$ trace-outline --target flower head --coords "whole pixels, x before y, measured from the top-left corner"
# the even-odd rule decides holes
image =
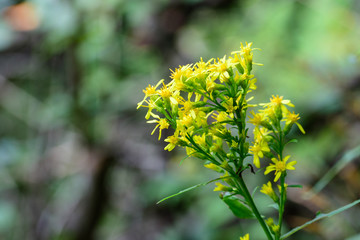
[[[228,98],[227,100],[223,102],[222,106],[225,107],[226,111],[230,116],[230,117],[234,117],[234,113],[237,108],[238,110],[238,106],[234,105],[234,99],[232,98]]]
[[[179,140],[178,136],[174,135],[168,137],[163,141],[170,143],[163,149],[165,150],[172,151],[179,142]]]
[[[209,164],[206,164],[203,166],[209,169],[213,170],[217,172],[223,172],[223,170],[218,166],[212,163],[207,163]]]
[[[250,240],[249,235],[249,234],[244,235],[246,236],[240,237],[240,240]]]
[[[154,95],[157,95],[157,90],[156,90],[158,86],[162,83],[163,83],[164,79],[160,80],[155,86],[153,86],[149,84],[149,86],[144,90],[143,91],[145,95],[144,99],[140,102],[137,105],[137,109],[143,106],[144,108],[143,104],[146,100],[148,98]]]
[[[152,136],[153,134],[158,127],[159,129],[159,139],[158,137],[159,141],[161,137],[161,132],[163,129],[167,129],[170,125],[167,119],[163,118],[161,118],[157,115],[153,114],[151,114],[153,117],[159,119],[157,120],[155,119],[147,121],[147,123],[157,123],[157,124],[153,130],[151,134]]]
[[[216,187],[215,187],[213,191],[228,191],[230,192],[234,190],[230,187],[228,187],[218,182],[214,183],[218,186]]]
[[[264,193],[264,194],[269,196],[274,202],[277,202],[279,198],[278,197],[274,191],[272,187],[272,185],[270,181],[266,184],[263,184],[262,188],[261,188],[260,192]]]
[[[262,142],[255,142],[253,146],[250,146],[249,151],[249,152],[253,154],[253,158],[254,165],[258,168],[260,168],[260,162],[259,158],[263,158],[264,156],[264,152],[269,152],[270,150],[266,142],[264,141],[260,141]]]
[[[288,163],[287,162],[290,157],[290,154],[283,159],[281,160],[279,156],[279,159],[275,158],[273,158],[271,159],[273,163],[269,163],[271,164],[266,168],[266,170],[264,174],[266,175],[271,172],[274,171],[275,171],[275,177],[274,182],[275,182],[279,179],[282,174],[283,173],[287,171],[285,170],[295,170],[294,166],[297,162],[296,161],[292,161]]]
[[[249,123],[251,123],[255,125],[256,126],[262,125],[261,124],[265,119],[265,115],[261,113],[256,113],[255,115],[254,111],[251,111],[250,113],[253,117],[254,118],[250,118]]]
[[[275,95],[277,96],[272,95],[272,98],[270,100],[270,105],[275,105],[277,106],[282,105],[286,105],[291,107],[295,107],[294,106],[291,102],[290,100],[285,100],[284,101],[283,96]]]
[[[295,123],[303,134],[305,134],[305,130],[303,128],[298,122],[299,118],[300,120],[299,114],[294,113],[296,112],[291,112],[289,111],[286,115],[284,119],[283,120],[285,121],[285,125],[290,127]]]

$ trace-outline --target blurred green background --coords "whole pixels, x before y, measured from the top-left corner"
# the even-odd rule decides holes
[[[288,230],[315,217],[318,211],[327,212],[354,201],[360,197],[360,50],[360,0],[137,0],[36,0],[30,1],[0,0],[0,239],[65,239],[164,240],[218,240],[237,239],[249,231],[253,240],[263,240],[264,236],[254,220],[237,220],[212,190],[214,186],[207,186],[156,205],[158,200],[182,189],[215,177],[212,172],[202,167],[201,160],[187,158],[181,149],[169,153],[163,150],[165,144],[150,134],[154,126],[145,123],[145,110],[136,111],[136,105],[143,97],[142,88],[170,75],[169,69],[205,58],[220,57],[240,48],[240,42],[253,42],[253,46],[263,49],[254,53],[254,61],[265,64],[253,70],[258,80],[257,101],[265,101],[274,93],[292,100],[301,116],[301,123],[308,133],[303,137],[296,128],[291,135],[300,140],[286,150],[298,161],[297,169],[288,176],[289,184],[303,184],[303,189],[290,189],[285,218]],[[291,239],[357,240],[360,229],[360,207],[355,208],[315,224],[294,235]],[[273,211],[267,199],[257,192],[257,203],[264,213],[271,215]],[[259,174],[246,176],[252,188],[268,180]]]

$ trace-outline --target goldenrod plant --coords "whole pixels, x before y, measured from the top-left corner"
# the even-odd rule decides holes
[[[171,151],[176,147],[185,148],[187,155],[201,159],[205,167],[219,173],[220,177],[203,184],[199,184],[163,199],[159,202],[215,181],[215,191],[220,191],[220,197],[228,206],[235,216],[242,218],[256,218],[268,240],[277,240],[284,239],[305,226],[301,226],[286,234],[282,235],[283,218],[288,187],[299,187],[286,185],[286,177],[289,171],[295,170],[296,161],[289,155],[284,156],[284,149],[287,144],[297,140],[286,138],[294,124],[301,132],[305,134],[303,127],[299,123],[300,115],[290,110],[294,105],[282,96],[273,95],[267,103],[253,103],[253,96],[248,96],[257,88],[256,83],[257,79],[252,74],[253,65],[261,65],[253,62],[253,54],[252,43],[241,44],[240,51],[233,51],[230,56],[206,61],[202,59],[198,62],[180,67],[172,71],[170,83],[165,83],[164,79],[159,81],[155,86],[149,85],[144,91],[145,97],[137,106],[147,108],[146,118],[148,123],[156,123],[153,133],[158,129],[160,141],[162,130],[172,128],[174,133],[163,141],[167,143],[165,150]],[[243,177],[244,171],[250,171],[257,174],[271,175],[272,180],[263,185],[260,192],[271,198],[279,212],[276,220],[264,217],[259,211]],[[250,236],[247,232],[240,240],[249,240]],[[318,220],[334,213],[322,214]],[[353,205],[347,205],[342,211]],[[247,160],[252,158],[252,164]],[[253,129],[251,134],[248,129]]]

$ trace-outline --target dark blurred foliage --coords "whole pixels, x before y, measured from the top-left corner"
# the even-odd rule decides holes
[[[213,186],[208,186],[156,205],[158,200],[182,189],[214,177],[197,159],[186,158],[181,150],[169,153],[163,151],[164,144],[154,136],[150,136],[153,127],[145,123],[144,110],[136,111],[136,105],[143,97],[141,90],[170,74],[168,68],[196,61],[200,58],[221,57],[239,48],[240,42],[250,41],[263,50],[255,52],[255,61],[265,65],[254,70],[258,78],[257,101],[265,100],[272,94],[281,94],[295,103],[307,134],[301,137],[296,129],[292,136],[299,138],[299,143],[289,146],[288,152],[298,161],[297,170],[289,175],[289,183],[302,184],[304,189],[290,189],[286,217],[287,227],[293,227],[313,218],[318,211],[327,212],[358,199],[360,195],[359,147],[360,119],[360,2],[356,0],[274,0],[173,0],[85,0],[21,1],[1,0],[0,5],[0,239],[47,239],[200,240],[237,239],[249,231],[252,239],[264,239],[255,221],[236,220],[212,191]],[[296,234],[290,239],[360,239],[359,206],[316,224]],[[272,210],[266,198],[257,193],[257,203],[264,212],[271,215]],[[247,178],[253,187],[266,181],[265,176],[248,174]],[[323,186],[311,191],[311,186]],[[327,180],[322,178],[330,170]]]

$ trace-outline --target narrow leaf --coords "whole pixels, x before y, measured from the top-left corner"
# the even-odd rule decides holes
[[[253,212],[240,201],[241,200],[234,196],[224,196],[222,200],[226,203],[235,216],[242,219],[249,218],[254,218],[254,216]]]
[[[179,163],[179,165],[181,165],[185,159],[189,158],[189,156],[190,158],[193,153],[189,154],[191,155],[188,155],[182,159]]]
[[[321,191],[338,173],[349,163],[355,159],[360,156],[360,146],[358,146],[354,148],[345,153],[341,159],[320,179],[314,186],[312,190],[312,194],[315,194]]]
[[[279,210],[279,205],[275,203],[274,204],[270,204],[269,207],[271,207],[277,210]]]
[[[290,236],[300,230],[315,222],[323,219],[327,217],[330,217],[337,214],[342,212],[354,206],[359,203],[360,203],[360,199],[357,200],[351,203],[333,211],[326,214],[322,213],[317,214],[317,215],[314,219],[309,221],[304,224],[293,229],[287,233],[281,236],[280,239],[282,240],[289,237]]]
[[[207,185],[203,183],[200,184],[198,184],[188,188],[180,191],[177,193],[164,198],[157,202],[156,204],[158,204],[166,200],[176,196],[184,193],[199,187],[202,186]]]
[[[297,143],[299,141],[296,139],[292,139],[290,140],[285,144],[293,143]]]
[[[293,188],[303,188],[303,186],[301,185],[288,185],[288,187]]]
[[[256,186],[252,192],[251,196],[252,196],[253,199],[254,197],[254,196],[259,187],[258,185],[257,188]]]
[[[219,177],[221,178],[217,178],[207,182],[198,184],[193,186],[180,191],[177,193],[166,197],[157,202],[156,204],[158,204],[166,200],[179,195],[189,191],[195,189],[199,187],[204,186],[210,183],[220,180],[226,179],[227,178],[231,178],[229,177]]]

